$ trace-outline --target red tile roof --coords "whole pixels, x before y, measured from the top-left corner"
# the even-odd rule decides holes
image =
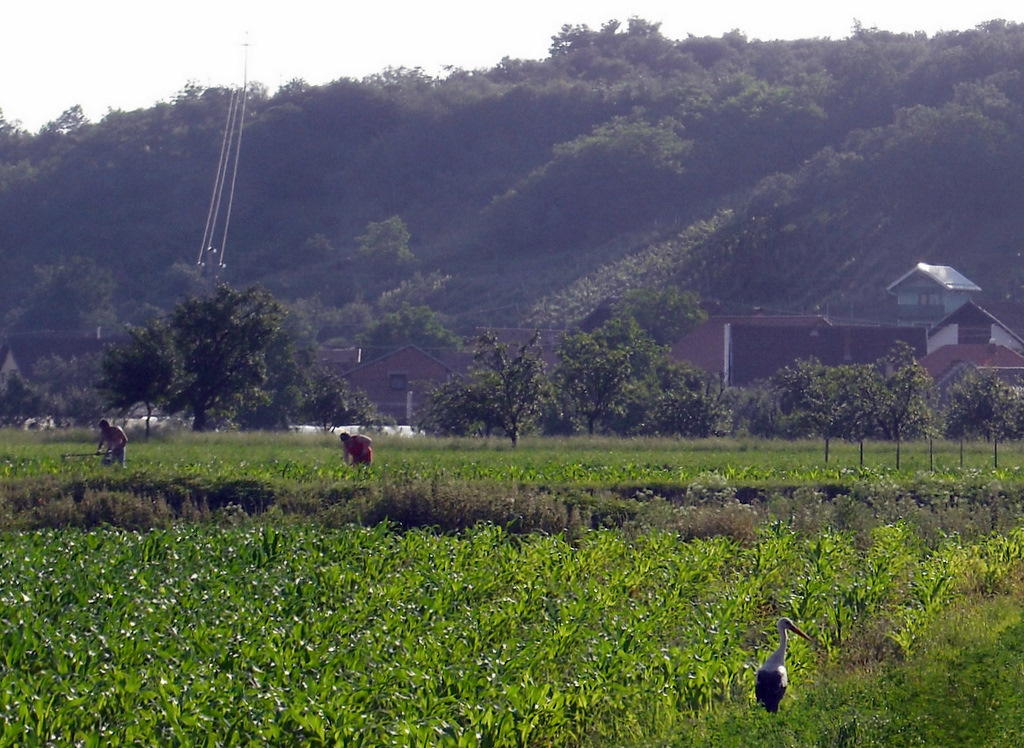
[[[989,344],[945,345],[921,358],[919,362],[937,381],[960,364],[969,363],[981,368],[1017,368],[1024,367],[1024,356],[1003,345]]]

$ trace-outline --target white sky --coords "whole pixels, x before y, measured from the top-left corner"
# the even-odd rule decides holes
[[[89,118],[97,122],[110,109],[134,110],[170,100],[190,82],[206,86],[241,84],[245,70],[249,80],[265,84],[271,93],[295,77],[317,85],[344,77],[361,78],[389,67],[419,67],[435,75],[446,65],[469,69],[492,67],[504,57],[536,59],[545,58],[552,38],[564,24],[586,24],[595,30],[612,18],[625,22],[634,15],[661,24],[662,34],[671,39],[722,34],[737,28],[751,39],[847,38],[857,20],[865,27],[898,32],[967,30],[993,18],[1024,22],[1024,4],[1017,0],[935,0],[930,3],[894,0],[497,0],[238,0],[7,0],[0,21],[0,108],[6,120],[34,132],[72,106],[81,105]]]

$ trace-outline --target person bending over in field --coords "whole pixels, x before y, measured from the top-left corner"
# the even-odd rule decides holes
[[[99,422],[100,438],[96,454],[102,453],[106,444],[106,452],[102,462],[106,465],[118,462],[123,468],[126,463],[126,447],[128,440],[124,432],[120,427],[111,425],[107,419],[103,419]]]
[[[346,463],[354,465],[363,464],[370,465],[373,459],[372,452],[372,440],[367,436],[360,434],[351,435],[347,432],[341,432],[340,438]]]

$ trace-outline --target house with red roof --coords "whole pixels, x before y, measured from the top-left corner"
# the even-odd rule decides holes
[[[969,371],[989,372],[1015,385],[1024,384],[1024,303],[1009,301],[972,301],[967,302],[933,325],[929,332],[927,355],[921,358],[920,362],[932,376],[940,393],[944,392],[950,385]]]
[[[984,344],[964,344],[943,346],[919,359],[919,363],[928,371],[940,391],[944,390],[953,382],[969,370],[989,371],[1011,382],[1020,383],[1024,368],[1024,355],[1010,348],[993,342]]]

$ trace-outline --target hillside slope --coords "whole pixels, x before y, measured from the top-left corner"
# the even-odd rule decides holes
[[[262,284],[303,314],[316,340],[351,341],[371,320],[406,303],[431,308],[448,327],[465,333],[477,325],[572,324],[608,296],[639,286],[679,285],[725,307],[831,311],[869,319],[885,315],[885,286],[919,260],[955,265],[994,298],[1022,298],[1018,258],[1024,121],[1024,26],[994,21],[976,29],[928,37],[857,28],[848,39],[759,42],[734,33],[718,38],[667,39],[655,23],[633,18],[628,24],[562,28],[544,61],[506,60],[491,70],[454,71],[444,80],[403,69],[317,87],[295,80],[271,95],[261,86],[252,87],[223,279],[237,285]],[[173,102],[88,123],[75,108],[33,135],[0,118],[0,330],[75,329],[139,321],[204,288],[197,261],[230,91],[187,86]],[[407,229],[408,247],[390,248],[367,240],[382,224]]]

